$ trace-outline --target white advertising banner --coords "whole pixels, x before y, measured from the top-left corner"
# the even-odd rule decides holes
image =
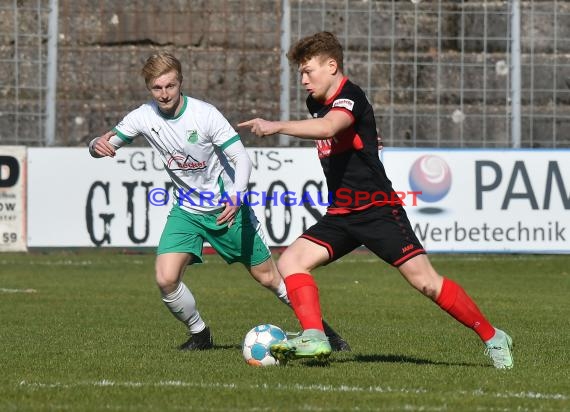
[[[429,252],[475,252],[570,253],[570,150],[465,150],[385,149],[382,153],[383,161],[396,190],[402,192],[403,201],[416,233]],[[28,154],[28,247],[90,246],[135,247],[153,247],[157,245],[171,204],[164,205],[165,194],[171,191],[170,181],[160,161],[150,148],[121,148],[114,159],[92,159],[85,148],[29,148]],[[249,148],[248,152],[254,164],[248,198],[271,246],[287,246],[324,213],[328,196],[323,174],[315,150],[311,148]]]
[[[51,247],[70,246],[153,247],[158,245],[163,226],[171,206],[171,201],[165,202],[165,194],[171,198],[171,182],[160,160],[150,148],[121,148],[115,158],[93,159],[84,148],[30,148],[28,152],[29,182],[28,188],[29,204],[28,224],[29,228],[28,247]],[[317,203],[316,188],[327,189],[315,150],[294,148],[278,149],[253,148],[247,150],[254,164],[250,183],[249,200],[262,226],[270,246],[288,245],[327,210],[324,201]],[[301,192],[314,193],[315,200],[302,205],[300,196]]]
[[[555,253],[570,253],[570,150],[437,150],[423,149],[390,149],[382,151],[383,162],[396,189],[408,194],[404,200],[406,210],[416,234],[428,251]],[[421,192],[415,198],[407,192]]]
[[[27,250],[26,243],[26,146],[0,146],[0,251],[23,251]]]

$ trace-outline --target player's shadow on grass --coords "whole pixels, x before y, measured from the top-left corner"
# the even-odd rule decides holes
[[[224,345],[220,344],[214,344],[213,350],[214,349],[240,349],[241,351],[242,347],[241,344],[228,344]]]
[[[370,355],[356,354],[355,355],[342,359],[334,359],[335,363],[357,362],[368,363],[410,363],[418,365],[434,365],[457,366],[481,366],[480,364],[457,362],[449,362],[435,361],[427,359],[422,359],[404,355],[386,354],[374,354]]]
[[[330,362],[337,363],[349,363],[353,362],[366,363],[409,363],[419,365],[434,365],[457,366],[463,366],[480,367],[482,364],[458,362],[449,362],[435,361],[427,359],[422,359],[404,355],[388,354],[372,354],[368,355],[360,354],[353,354],[340,359],[334,354],[326,361],[321,361],[306,359],[302,361],[305,366],[314,367],[328,367]],[[237,349],[241,350],[241,344],[229,344],[225,345],[215,344],[213,349]],[[344,352],[347,356],[350,353]]]

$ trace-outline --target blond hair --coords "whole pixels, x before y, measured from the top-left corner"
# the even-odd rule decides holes
[[[324,58],[331,58],[335,60],[340,71],[343,72],[343,48],[333,33],[323,31],[301,39],[292,46],[287,54],[289,60],[297,65],[299,65],[306,62],[312,58],[318,56]]]
[[[148,88],[153,80],[163,75],[172,71],[176,72],[178,81],[182,83],[182,74],[181,63],[175,56],[168,52],[160,52],[150,56],[146,61],[141,71],[143,77]]]

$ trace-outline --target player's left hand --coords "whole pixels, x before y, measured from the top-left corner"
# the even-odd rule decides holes
[[[90,143],[90,151],[92,148],[95,157],[114,157],[116,153],[116,148],[108,141],[117,133],[113,131],[109,131],[107,132]]]
[[[259,137],[261,137],[275,134],[279,132],[279,122],[269,121],[259,118],[254,119],[239,123],[237,127],[249,127],[252,133],[256,134]]]
[[[220,225],[227,223],[229,229],[233,224],[237,213],[240,206],[236,195],[229,196],[232,201],[226,202],[224,210],[221,212],[216,221],[217,224]]]

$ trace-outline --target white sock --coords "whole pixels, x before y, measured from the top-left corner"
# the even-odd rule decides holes
[[[273,291],[279,299],[280,300],[287,305],[290,306],[290,301],[288,296],[287,293],[286,287],[284,282],[282,278],[278,287],[277,291]]]
[[[200,332],[205,329],[206,326],[199,313],[196,309],[196,303],[193,295],[184,283],[180,282],[176,290],[166,295],[161,296],[163,301],[172,314],[189,328],[190,333],[194,334]]]

